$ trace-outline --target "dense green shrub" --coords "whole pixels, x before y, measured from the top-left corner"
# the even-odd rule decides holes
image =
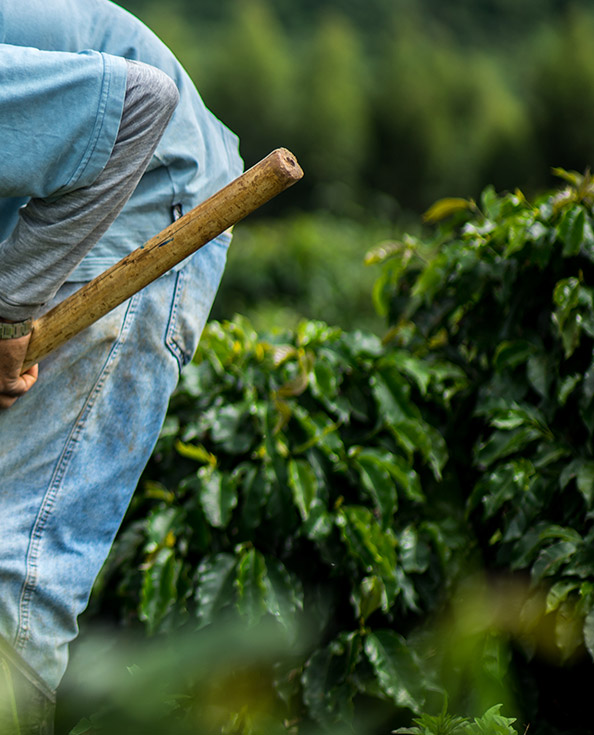
[[[440,425],[451,458],[443,474],[447,482],[458,485],[481,549],[484,566],[489,570],[516,574],[526,590],[514,604],[507,631],[529,660],[535,654],[568,666],[566,673],[579,666],[580,678],[593,679],[592,664],[585,665],[586,650],[594,657],[594,564],[592,516],[594,501],[593,407],[594,389],[594,233],[593,227],[594,179],[588,175],[560,172],[568,186],[531,203],[520,192],[498,195],[488,187],[477,202],[459,199],[441,200],[427,212],[427,220],[445,222],[425,241],[406,238],[369,255],[386,262],[375,292],[376,302],[393,326],[388,339],[395,348],[405,349],[425,364],[447,360],[460,368],[468,379],[468,386],[457,397],[451,413]],[[551,705],[542,689],[539,704],[545,712]]]
[[[593,99],[592,11],[586,2],[484,0],[451,2],[392,0],[328,0],[297,3],[265,0],[230,0],[218,3],[171,0],[171,5],[153,0],[129,0],[128,4],[164,38],[187,67],[209,107],[239,135],[246,164],[250,166],[280,144],[295,152],[308,175],[293,195],[303,208],[327,207],[336,214],[387,213],[394,218],[400,209],[422,210],[435,198],[448,194],[476,197],[487,180],[500,189],[520,184],[527,191],[539,191],[551,185],[549,166],[560,163],[581,169],[591,162],[594,152],[590,134]]]
[[[391,326],[383,340],[363,331],[346,332],[319,322],[303,322],[292,333],[258,334],[245,319],[211,324],[172,402],[167,424],[95,595],[95,609],[136,626],[139,618],[152,637],[189,630],[216,641],[220,624],[247,626],[255,637],[258,625],[269,620],[283,633],[286,648],[258,663],[276,724],[284,717],[290,732],[385,732],[417,714],[414,732],[470,731],[467,719],[502,701],[506,714],[517,714],[536,733],[586,733],[584,705],[567,697],[593,678],[594,564],[592,559],[594,347],[594,179],[560,171],[568,186],[531,203],[520,193],[498,195],[488,187],[479,200],[443,199],[427,212],[427,222],[441,224],[427,236],[382,243],[367,259],[384,264],[374,292],[375,304]],[[235,702],[211,732],[275,732],[269,722],[241,719]],[[438,715],[446,692],[453,715]]]
[[[421,661],[423,645],[407,645],[407,637],[420,617],[438,609],[445,589],[452,584],[470,548],[464,518],[448,496],[433,493],[448,455],[441,436],[424,418],[419,406],[431,398],[444,408],[465,383],[463,373],[445,362],[423,363],[402,350],[386,350],[376,336],[362,332],[347,333],[319,322],[303,322],[294,333],[267,338],[258,335],[244,319],[227,324],[212,323],[206,330],[196,361],[186,373],[172,403],[167,424],[95,597],[105,613],[111,608],[121,620],[141,618],[151,635],[185,628],[215,631],[220,620],[239,621],[252,627],[267,617],[277,621],[297,648],[279,662],[273,677],[278,695],[286,702],[286,717],[307,732],[306,723],[366,731],[366,717],[390,720],[398,709],[420,713],[427,703],[441,702],[441,683]]]

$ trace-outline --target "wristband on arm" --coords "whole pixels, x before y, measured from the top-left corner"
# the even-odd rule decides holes
[[[32,330],[32,318],[27,319],[27,320],[19,322],[4,322],[0,321],[0,340],[5,340],[19,338],[28,335]]]

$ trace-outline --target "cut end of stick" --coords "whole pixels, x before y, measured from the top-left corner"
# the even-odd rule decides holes
[[[287,148],[278,148],[271,153],[270,156],[276,158],[278,170],[282,172],[283,177],[294,183],[300,180],[304,176],[304,172],[297,161],[296,157]]]

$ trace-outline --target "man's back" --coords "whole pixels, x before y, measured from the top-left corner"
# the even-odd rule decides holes
[[[32,47],[50,51],[78,52],[90,49],[146,63],[159,68],[174,80],[180,93],[178,106],[157,148],[143,180],[116,221],[69,280],[89,280],[116,262],[138,245],[138,240],[144,241],[171,223],[171,205],[181,205],[182,211],[188,211],[240,174],[242,170],[237,139],[205,106],[194,85],[173,54],[150,29],[122,8],[108,0],[27,0],[23,3],[16,3],[12,0],[0,0],[0,43]],[[16,205],[8,212],[0,200],[0,240],[7,235],[6,229],[14,220]],[[135,242],[130,241],[129,232],[136,232]],[[148,193],[150,190],[150,208],[147,207]]]

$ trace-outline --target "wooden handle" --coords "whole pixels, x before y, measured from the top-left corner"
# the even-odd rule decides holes
[[[52,309],[34,322],[23,371],[40,361],[50,353],[220,234],[302,178],[303,172],[292,153],[283,148],[279,148],[192,210]]]

